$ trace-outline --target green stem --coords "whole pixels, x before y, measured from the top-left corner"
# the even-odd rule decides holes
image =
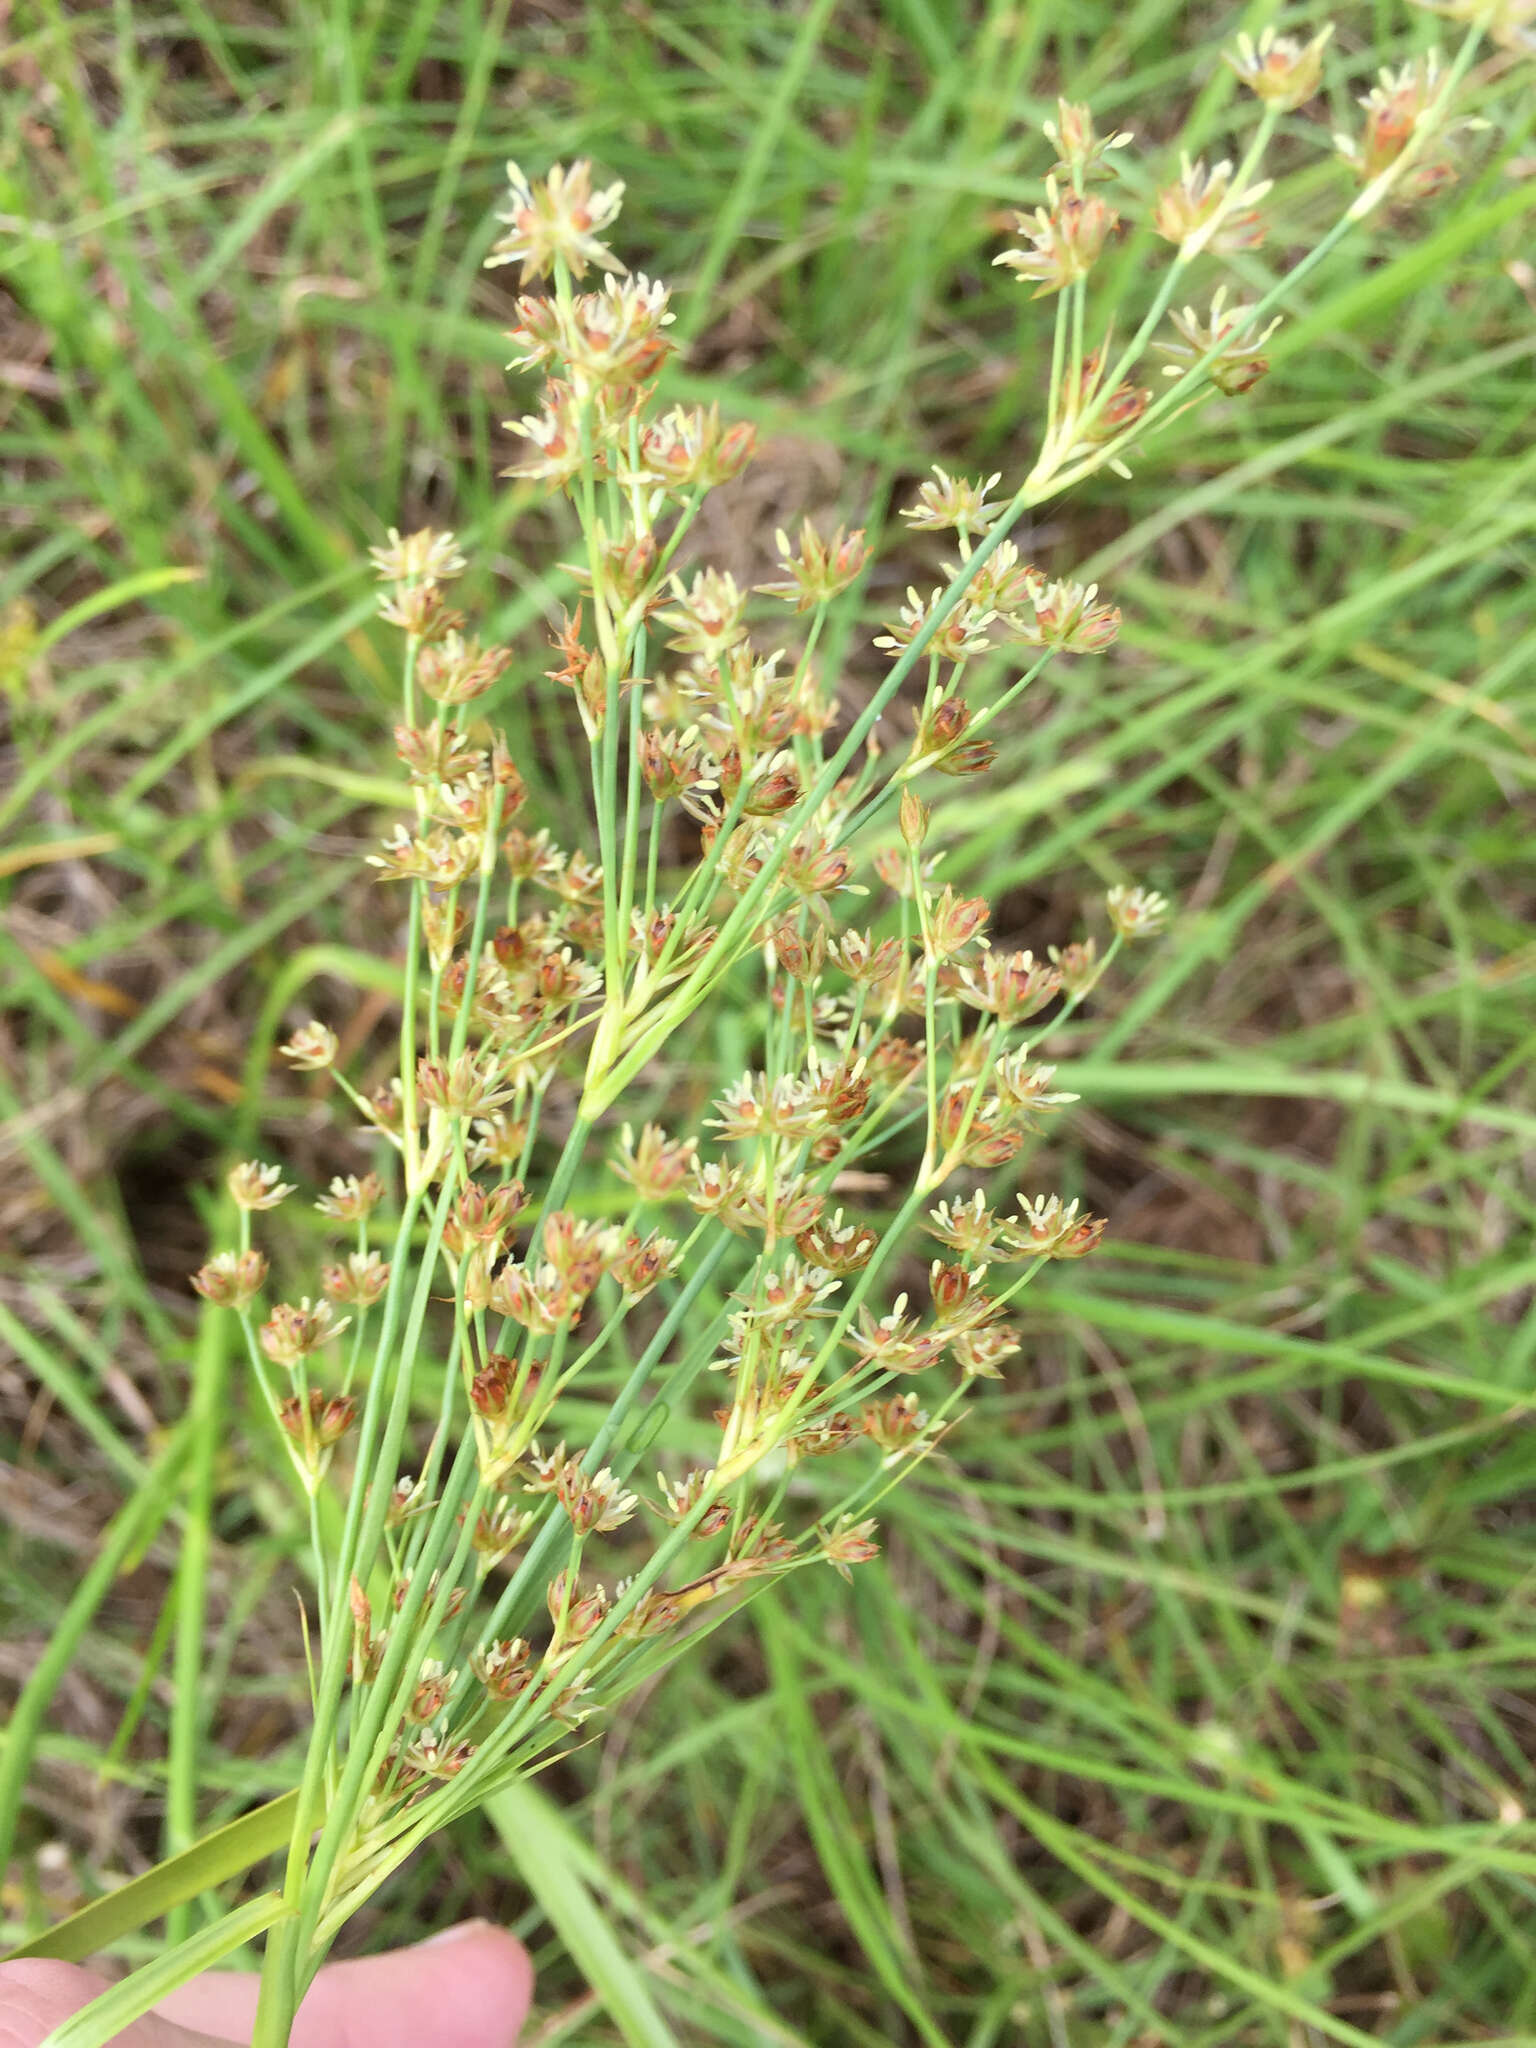
[[[201,1311],[187,1420],[192,1449],[185,1519],[175,1587],[176,1619],[164,1850],[167,1857],[191,1847],[196,1837],[200,1747],[206,1714],[203,1672],[206,1649],[207,1594],[217,1458],[221,1446],[225,1379],[228,1361],[227,1320],[222,1311],[206,1304]],[[175,1907],[167,1917],[166,1940],[173,1947],[192,1933],[190,1902]],[[225,1194],[214,1229],[214,1241],[227,1240],[235,1205]],[[241,1212],[242,1250],[249,1239],[249,1217]]]

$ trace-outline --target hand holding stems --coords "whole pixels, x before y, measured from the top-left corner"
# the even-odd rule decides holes
[[[411,1948],[362,1960],[337,1963],[320,1971],[296,2018],[291,2039],[295,2048],[515,2048],[529,2004],[532,1976],[527,1954],[511,1936],[482,1922],[467,1922]],[[260,1983],[254,1973],[209,1972],[174,1991],[158,2008],[116,2036],[116,2048],[213,2048],[250,2041]],[[69,1963],[40,1959],[0,1965],[0,2043],[5,2048],[43,2048],[55,2031],[106,1988],[92,1973]]]

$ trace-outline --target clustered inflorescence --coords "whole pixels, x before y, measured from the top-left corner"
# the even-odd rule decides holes
[[[1045,1263],[1091,1253],[1104,1227],[1075,1201],[1018,1184],[1032,1138],[1069,1101],[1038,1043],[1080,1008],[1119,949],[1162,928],[1166,901],[1130,882],[1108,892],[1109,936],[1039,953],[991,942],[989,904],[945,881],[921,787],[990,770],[998,720],[1053,661],[1107,649],[1121,615],[1094,587],[1023,560],[1009,532],[1022,510],[1129,453],[1134,438],[1211,391],[1241,395],[1266,371],[1267,303],[1171,311],[1173,292],[1197,259],[1262,245],[1270,183],[1255,174],[1273,123],[1316,91],[1327,35],[1303,43],[1266,33],[1229,59],[1263,107],[1260,138],[1239,165],[1186,158],[1146,213],[1174,254],[1150,314],[1127,347],[1085,340],[1085,286],[1122,224],[1102,190],[1130,136],[1097,136],[1088,109],[1063,103],[1046,130],[1059,158],[1005,265],[1059,306],[1040,459],[1015,494],[937,469],[902,517],[951,548],[939,585],[912,589],[872,639],[889,670],[856,712],[818,654],[832,609],[865,578],[863,531],[778,533],[779,573],[753,590],[683,552],[704,499],[752,460],[752,430],[656,397],[673,350],[668,288],[626,271],[607,243],[623,194],[580,162],[533,182],[514,166],[494,262],[554,288],[516,300],[515,365],[545,379],[512,472],[567,494],[581,537],[545,674],[569,695],[590,756],[594,843],[560,846],[529,791],[537,776],[476,713],[515,658],[477,636],[452,600],[465,558],[449,533],[394,534],[373,555],[403,648],[399,754],[411,810],[371,859],[382,882],[402,889],[409,936],[397,1075],[370,1092],[348,1079],[335,1031],[310,1022],[282,1049],[295,1068],[329,1071],[394,1167],[334,1181],[317,1206],[344,1236],[312,1296],[258,1307],[268,1276],[250,1221],[292,1193],[275,1167],[244,1164],[230,1177],[241,1237],[195,1277],[202,1295],[241,1314],[257,1380],[309,1501],[345,1474],[342,1538],[315,1541],[322,1624],[316,1738],[289,1873],[302,1916],[268,1986],[276,2010],[350,1910],[417,1841],[625,1692],[739,1594],[821,1561],[843,1571],[874,1554],[880,1498],[935,1449],[973,1380],[1002,1377],[1020,1347],[1014,1306]],[[1427,61],[1374,90],[1350,160],[1379,198],[1444,182],[1446,79]],[[703,1115],[676,1060],[724,1009],[742,1021],[750,1068],[715,1080]],[[603,1425],[570,1443],[570,1391],[622,1370]],[[1166,350],[1173,387],[1158,398],[1134,376],[1149,346]],[[765,612],[789,628],[767,652],[753,629]],[[612,1199],[592,1199],[598,1161]]]

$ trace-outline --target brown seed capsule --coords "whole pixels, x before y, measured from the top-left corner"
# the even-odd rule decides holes
[[[528,1686],[530,1647],[525,1639],[513,1638],[490,1642],[470,1655],[470,1669],[492,1698],[504,1701],[513,1698]]]
[[[423,1665],[421,1675],[407,1710],[407,1718],[418,1724],[426,1724],[435,1719],[445,1706],[456,1674],[444,1671],[441,1665],[434,1660]]]
[[[193,1275],[191,1283],[195,1291],[213,1305],[241,1309],[245,1308],[259,1291],[268,1271],[267,1261],[259,1251],[249,1249],[243,1253],[225,1252],[217,1254]]]
[[[851,1577],[849,1566],[870,1560],[879,1554],[879,1546],[872,1539],[876,1524],[871,1518],[849,1526],[840,1525],[830,1532],[822,1532],[822,1555],[846,1580]]]
[[[516,1361],[510,1355],[493,1351],[488,1354],[484,1366],[474,1374],[470,1384],[469,1395],[476,1412],[491,1421],[499,1420],[507,1412],[517,1371]]]
[[[872,1227],[858,1223],[845,1224],[840,1209],[830,1220],[820,1219],[797,1235],[796,1247],[809,1264],[826,1272],[842,1276],[858,1272],[867,1265],[878,1244],[878,1235]]]

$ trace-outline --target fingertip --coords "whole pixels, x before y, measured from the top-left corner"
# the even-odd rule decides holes
[[[30,2048],[103,1989],[103,1983],[82,1967],[50,1958],[26,1958],[0,1964],[0,2048]]]
[[[513,1936],[485,1922],[471,1920],[408,1949],[333,1965],[321,1971],[303,2004],[293,2034],[294,2048],[435,2048],[439,2042],[457,2048],[514,2048],[531,2003],[532,1967],[526,1952]]]
[[[452,1971],[451,1996],[462,2025],[465,2048],[514,2048],[531,2005],[533,1982],[532,1963],[524,1946],[505,1930],[481,1919],[459,1924],[430,1937],[409,1952],[434,1971]]]
[[[104,1981],[86,1968],[55,1959],[26,1958],[0,1964],[0,2048],[33,2048],[108,1988]],[[121,2048],[210,2048],[204,2036],[189,2033],[151,2013],[114,2038]]]

